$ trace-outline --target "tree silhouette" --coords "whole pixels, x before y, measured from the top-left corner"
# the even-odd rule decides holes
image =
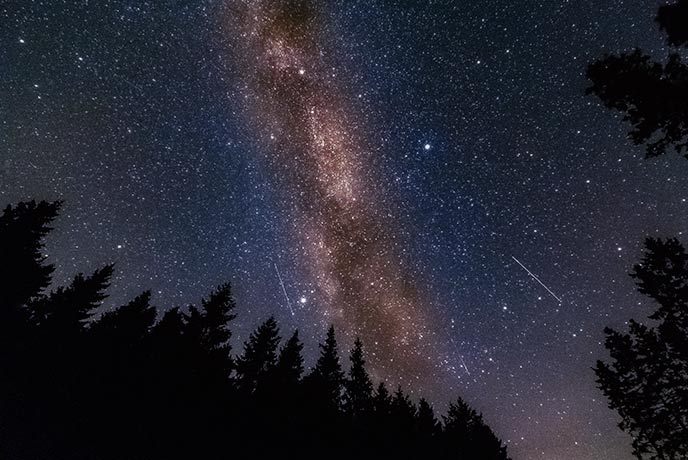
[[[266,383],[267,378],[274,369],[277,362],[277,349],[280,340],[278,327],[274,318],[270,317],[251,334],[248,340],[244,345],[244,351],[237,361],[237,365],[238,383],[240,390],[250,394],[255,392],[260,386]]]
[[[346,377],[341,367],[334,327],[329,327],[314,368],[304,377],[303,345],[296,330],[281,348],[278,324],[272,316],[251,333],[239,357],[232,356],[230,325],[236,314],[230,284],[222,284],[201,300],[200,306],[176,307],[160,312],[152,304],[149,290],[115,309],[103,308],[114,267],[109,264],[88,276],[79,273],[68,286],[51,287],[52,266],[45,261],[43,241],[59,208],[59,203],[29,202],[6,208],[0,219],[0,249],[3,260],[0,282],[0,458],[69,460],[180,459],[268,458],[280,456],[306,458],[456,458],[502,458],[488,456],[496,439],[488,427],[457,444],[473,419],[457,417],[451,409],[446,425],[439,424],[429,403],[422,398],[417,407],[400,388],[391,397],[383,381],[373,392],[373,383],[367,371],[362,342],[357,338],[349,356],[351,365]],[[680,346],[680,331],[667,327],[660,331]]]
[[[271,376],[267,390],[268,413],[271,418],[275,420],[276,446],[282,451],[298,450],[300,444],[308,441],[304,436],[307,430],[303,415],[303,408],[307,395],[303,392],[302,383],[302,377],[304,370],[304,362],[302,354],[303,346],[299,338],[299,334],[297,329],[281,348],[276,365]]]
[[[222,374],[225,378],[229,376],[233,366],[230,343],[231,335],[229,324],[236,316],[234,312],[235,307],[230,284],[226,282],[214,290],[207,299],[202,299],[202,313],[199,318],[200,322],[200,342],[208,357],[212,361],[209,365],[222,370]]]
[[[38,295],[50,284],[53,265],[45,263],[43,238],[51,231],[50,223],[56,218],[62,202],[39,202],[31,201],[20,203],[14,207],[8,205],[0,217],[0,258],[3,262],[0,266],[0,292],[2,292],[2,308],[0,314],[9,314],[9,310],[25,304]]]
[[[83,274],[76,275],[69,287],[60,287],[46,296],[42,296],[30,302],[28,306],[31,313],[32,322],[38,325],[40,329],[56,335],[56,340],[60,335],[71,338],[71,334],[77,335],[81,333],[85,324],[107,296],[106,291],[113,273],[113,265],[107,265],[86,278]]]
[[[358,337],[354,343],[354,348],[351,350],[350,357],[351,366],[349,372],[348,378],[345,383],[345,409],[349,414],[355,418],[366,416],[372,409],[373,385],[365,367],[365,362],[362,343]]]
[[[61,202],[39,202],[31,201],[12,206],[7,206],[0,217],[0,434],[0,457],[19,458],[23,455],[39,458],[50,451],[50,441],[48,436],[41,436],[40,427],[45,427],[38,409],[40,401],[33,397],[36,384],[37,367],[42,363],[40,351],[43,345],[36,340],[36,331],[26,304],[43,295],[45,290],[50,284],[54,265],[46,263],[43,238],[51,231],[50,225],[57,215]]]
[[[320,355],[314,368],[308,378],[309,385],[314,393],[314,397],[319,399],[335,411],[341,408],[344,377],[339,358],[334,326],[330,326],[327,332],[326,339],[324,343],[319,344],[320,350]]]
[[[668,5],[664,5],[659,8],[656,20],[659,24],[661,29],[667,34],[667,43],[673,46],[684,46],[688,45],[688,31],[685,26],[688,21],[688,1],[684,0],[679,0],[678,2]]]
[[[645,145],[647,158],[663,155],[672,149],[688,157],[688,69],[677,52],[670,53],[665,64],[656,62],[639,50],[630,53],[617,55],[606,55],[589,65],[586,76],[594,83],[585,92],[597,96],[607,108],[622,112],[624,121],[629,122],[632,126],[629,136],[636,145]],[[667,33],[669,46],[686,46],[686,23],[688,4],[687,0],[682,0],[675,4],[661,7],[656,19],[662,29]]]
[[[123,345],[131,348],[136,346],[146,338],[156,321],[157,311],[150,303],[151,295],[150,291],[146,291],[128,303],[112,311],[105,312],[90,328],[90,334],[104,341],[105,346]]]
[[[386,385],[383,381],[378,384],[373,400],[373,404],[374,410],[376,414],[383,417],[389,415],[391,411],[391,397]]]
[[[468,458],[479,458],[487,460],[507,460],[506,448],[483,421],[482,416],[472,409],[463,399],[459,398],[450,404],[447,414],[444,418],[444,428],[443,437],[446,444],[446,448],[464,452]]]
[[[674,459],[685,458],[688,452],[688,255],[681,244],[675,239],[664,240],[649,238],[645,242],[646,252],[641,263],[634,266],[631,276],[636,279],[638,290],[658,302],[659,308],[648,318],[659,323],[655,328],[630,319],[628,333],[622,333],[609,328],[604,329],[607,336],[605,344],[610,353],[611,363],[598,361],[595,370],[600,388],[608,398],[610,407],[618,412],[621,417],[620,428],[632,434],[634,454],[640,459]]]
[[[420,398],[418,405],[416,416],[416,426],[418,431],[426,443],[431,438],[438,436],[441,431],[441,425],[437,419],[433,409],[429,402],[423,398]]]
[[[298,330],[297,329],[282,348],[281,348],[275,369],[275,378],[281,388],[295,388],[300,381],[304,371],[304,362],[302,354],[303,344],[300,342]]]

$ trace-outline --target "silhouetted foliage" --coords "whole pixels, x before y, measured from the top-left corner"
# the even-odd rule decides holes
[[[300,341],[297,329],[281,349],[275,369],[275,376],[281,387],[294,387],[300,382],[304,371],[304,360],[302,355],[303,345]]]
[[[688,29],[685,24],[688,24],[688,0],[679,0],[678,2],[668,5],[661,6],[658,10],[656,20],[659,24],[661,29],[667,34],[667,43],[673,46],[684,46],[688,45]]]
[[[327,332],[326,339],[324,343],[319,344],[320,350],[320,355],[315,366],[307,379],[307,383],[312,394],[315,399],[324,406],[329,406],[328,408],[334,410],[340,410],[342,402],[342,395],[344,380],[344,373],[342,370],[338,354],[338,350],[334,326],[330,326]]]
[[[276,322],[272,316],[253,332],[244,346],[244,351],[237,361],[238,388],[250,394],[258,390],[261,386],[265,384],[271,372],[273,372],[277,362],[277,350],[280,340],[278,327]]]
[[[606,55],[589,65],[586,76],[594,83],[585,92],[597,96],[607,108],[622,112],[624,121],[629,122],[632,126],[629,136],[636,145],[645,145],[647,158],[662,155],[673,149],[687,157],[688,143],[688,68],[681,60],[681,56],[675,52],[670,53],[665,64],[657,62],[639,50],[628,54]],[[676,4],[660,7],[657,18],[661,29],[667,33],[669,45],[686,45],[687,30],[686,25],[688,2],[682,0]]]
[[[454,402],[450,404],[447,414],[444,418],[444,427],[443,438],[448,448],[467,453],[467,458],[479,458],[487,460],[507,460],[506,448],[487,425],[483,421],[482,416],[475,411],[463,399],[459,398]]]
[[[634,453],[640,459],[685,459],[688,455],[688,255],[681,244],[675,239],[664,240],[650,238],[646,240],[646,252],[641,263],[634,266],[631,276],[636,279],[638,290],[658,303],[660,307],[648,318],[657,322],[656,328],[633,320],[629,320],[629,333],[622,333],[606,327],[606,345],[611,357],[611,363],[599,361],[595,368],[599,385],[608,399],[610,408],[616,410],[621,417],[620,428],[632,434]]]
[[[334,327],[329,328],[314,369],[304,376],[303,346],[296,330],[282,346],[277,322],[271,317],[250,334],[239,357],[232,357],[230,322],[236,317],[230,284],[221,285],[197,306],[167,309],[159,317],[148,290],[116,309],[102,310],[114,267],[108,264],[88,276],[77,274],[68,286],[49,289],[53,267],[45,262],[43,241],[60,203],[30,202],[7,208],[0,218],[0,247],[3,264],[0,271],[0,458],[23,459],[143,459],[306,458],[506,458],[491,456],[502,445],[464,402],[461,410],[474,416],[461,418],[452,407],[444,424],[439,423],[430,404],[422,398],[416,406],[400,388],[391,397],[383,382],[375,390],[366,368],[362,342],[357,339],[351,351],[349,372],[342,370]]]
[[[355,418],[363,417],[372,412],[373,385],[365,367],[366,362],[363,353],[363,345],[358,337],[354,343],[354,347],[351,352],[350,357],[351,366],[349,372],[349,377],[345,384],[345,409],[349,414]]]
[[[3,294],[3,302],[6,306],[16,308],[42,293],[50,283],[51,275],[54,269],[53,265],[45,263],[45,258],[42,252],[44,247],[43,238],[51,229],[50,224],[58,214],[61,203],[57,202],[50,203],[30,201],[32,202],[20,203],[14,207],[8,205],[0,218],[0,278],[0,290]]]
[[[429,402],[423,398],[420,398],[418,405],[416,416],[416,428],[420,435],[427,440],[438,436],[441,430],[441,425],[436,417],[433,409]]]

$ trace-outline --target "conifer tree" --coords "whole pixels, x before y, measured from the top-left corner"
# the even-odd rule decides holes
[[[105,341],[104,346],[121,345],[132,347],[144,340],[154,325],[157,314],[156,309],[150,304],[151,292],[146,291],[128,303],[114,310],[103,313],[100,318],[91,325],[89,333]]]
[[[348,377],[345,384],[345,408],[352,416],[356,417],[368,414],[372,409],[373,389],[373,385],[365,367],[366,362],[364,356],[362,343],[358,337],[354,343],[354,347],[351,351],[350,356],[351,365]]]
[[[433,408],[426,399],[420,398],[416,414],[416,426],[420,436],[426,440],[440,434],[441,426],[435,415]]]
[[[381,381],[378,385],[373,398],[373,405],[375,413],[379,416],[385,417],[390,414],[391,406],[391,397],[384,381]]]
[[[40,297],[29,304],[32,315],[32,320],[43,330],[49,330],[55,334],[55,338],[77,336],[83,331],[84,327],[95,311],[107,296],[106,291],[109,286],[113,271],[113,265],[107,265],[87,277],[82,274],[76,275],[68,287],[59,287],[48,295]]]
[[[479,416],[462,398],[458,398],[455,402],[450,403],[447,413],[444,417],[443,430],[443,437],[450,447],[460,451],[466,451],[470,449],[480,422]]]
[[[213,291],[207,299],[202,299],[203,319],[203,329],[202,342],[205,348],[210,352],[217,352],[222,356],[229,356],[231,349],[230,341],[231,337],[231,331],[228,324],[237,316],[234,312],[236,306],[232,296],[231,284],[226,283],[221,285]]]
[[[327,332],[326,339],[324,343],[319,344],[320,350],[320,355],[312,372],[309,376],[309,380],[317,398],[332,409],[339,410],[341,407],[342,389],[344,380],[344,374],[342,370],[338,354],[338,350],[334,326],[330,326]]]
[[[656,19],[660,27],[667,35],[667,41],[669,45],[676,46],[688,46],[688,30],[685,26],[688,21],[688,0],[679,0],[677,2],[659,7]]]
[[[283,388],[292,388],[300,382],[304,369],[304,362],[302,354],[303,344],[300,342],[298,330],[295,330],[293,334],[281,349],[279,355],[275,369],[275,373],[276,379]]]
[[[442,436],[445,443],[444,449],[461,451],[467,458],[479,458],[487,460],[508,460],[505,447],[484,422],[482,416],[473,409],[460,397],[455,402],[451,402],[444,420],[444,427]]]
[[[6,207],[0,216],[0,435],[0,457],[17,458],[23,455],[38,458],[49,453],[42,451],[40,441],[49,438],[48,434],[41,435],[41,429],[45,427],[44,418],[37,416],[41,404],[34,390],[40,386],[44,343],[40,341],[26,305],[44,295],[44,290],[49,286],[54,265],[46,263],[43,238],[51,231],[50,224],[56,218],[61,202],[41,202],[29,201]]]
[[[273,370],[277,362],[277,348],[280,341],[278,326],[273,316],[260,325],[249,337],[248,341],[245,342],[243,354],[238,358],[237,363],[238,384],[240,389],[244,392],[249,393],[253,393],[266,382],[266,380]]]
[[[213,290],[207,299],[202,299],[200,309],[193,306],[188,307],[188,312],[184,317],[186,323],[184,329],[189,338],[197,349],[197,364],[206,371],[198,371],[207,377],[216,380],[225,380],[229,377],[234,365],[231,355],[231,331],[228,324],[236,317],[234,311],[235,307],[230,284],[225,283]],[[211,368],[213,372],[208,372]]]
[[[9,307],[15,308],[27,303],[38,295],[49,286],[54,266],[45,262],[43,238],[53,229],[49,226],[56,217],[61,206],[61,202],[30,201],[20,203],[14,207],[8,205],[0,216],[0,285],[0,315],[4,315]],[[0,317],[0,323],[8,324],[3,317]]]
[[[678,49],[671,50],[665,62],[657,62],[650,56],[637,49],[632,52],[615,55],[605,55],[588,66],[587,75],[593,84],[585,92],[597,96],[607,108],[621,112],[624,120],[632,126],[628,135],[635,145],[645,145],[647,158],[659,156],[674,150],[688,158],[688,68],[684,62],[682,50]],[[667,42],[670,47],[688,47],[688,34],[686,30],[686,18],[688,18],[688,1],[681,0],[676,3],[660,7],[656,19],[661,29],[667,33]]]
[[[38,346],[34,336],[36,330],[30,327],[30,312],[25,306],[43,295],[43,291],[49,286],[54,266],[46,263],[44,252],[44,238],[51,229],[50,225],[57,215],[61,202],[42,202],[29,201],[6,207],[0,216],[0,370],[0,391],[10,392],[10,385],[18,392],[23,385],[17,378],[26,375],[27,368],[34,366],[31,354]]]
[[[181,388],[181,384],[184,379],[182,370],[189,364],[186,351],[186,339],[183,334],[185,326],[182,312],[176,307],[168,310],[163,314],[161,319],[154,327],[150,334],[151,350],[151,359],[153,380],[152,384],[160,389],[161,400],[167,391],[174,392],[176,388]]]
[[[635,266],[631,276],[636,279],[639,291],[655,300],[660,307],[648,318],[659,323],[655,328],[630,319],[628,333],[621,333],[609,328],[604,329],[607,336],[605,344],[612,360],[609,364],[598,360],[595,370],[600,387],[609,400],[609,406],[621,415],[620,428],[632,434],[634,453],[638,459],[667,459],[682,458],[688,455],[688,257],[681,244],[675,239],[662,240],[650,238],[646,240],[646,253],[641,263]]]
[[[392,397],[390,410],[393,418],[396,421],[398,429],[407,432],[412,430],[416,414],[416,408],[408,396],[403,391],[400,384]]]

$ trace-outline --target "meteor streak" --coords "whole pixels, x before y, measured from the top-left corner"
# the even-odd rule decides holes
[[[290,311],[292,316],[295,316],[295,313],[293,309],[284,284],[281,276],[280,272],[276,263],[273,263],[274,267],[278,277],[280,285],[286,300],[287,305]]]
[[[469,371],[463,358],[463,356],[459,355],[463,367],[469,376],[472,374]]]
[[[547,290],[561,305],[562,301],[558,296],[557,296],[535,275],[527,268],[517,259],[513,256],[512,255],[512,259],[518,263],[528,274]]]

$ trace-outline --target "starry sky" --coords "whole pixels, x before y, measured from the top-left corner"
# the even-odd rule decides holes
[[[335,323],[344,349],[359,334],[371,350],[369,359],[373,376],[429,396],[439,406],[459,393],[478,409],[508,446],[512,459],[631,459],[629,443],[595,384],[591,365],[604,355],[602,328],[649,315],[653,306],[636,293],[628,274],[646,236],[679,236],[688,223],[688,162],[676,155],[649,161],[626,138],[622,121],[584,93],[586,64],[603,53],[640,48],[660,58],[667,51],[652,19],[660,2],[641,0],[516,1],[496,0],[467,1],[337,0],[321,2],[279,0],[57,1],[5,0],[0,7],[0,196],[3,205],[25,199],[64,199],[65,206],[47,246],[47,256],[58,264],[56,283],[114,260],[117,272],[106,309],[150,288],[161,309],[196,302],[215,285],[231,279],[240,309],[235,328],[238,345],[258,323],[274,313],[285,331],[300,328],[311,364],[326,325]]]

